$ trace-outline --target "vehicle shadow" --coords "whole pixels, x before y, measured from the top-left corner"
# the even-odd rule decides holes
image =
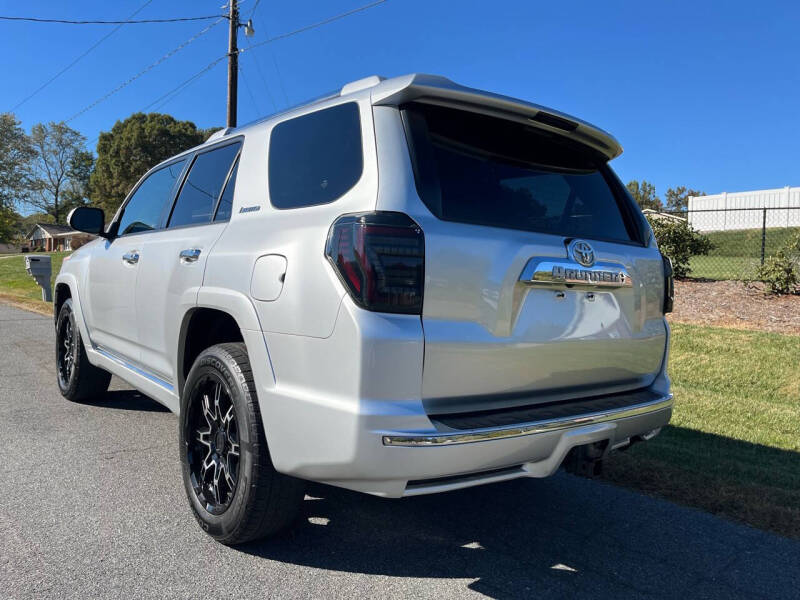
[[[123,390],[110,390],[99,397],[87,400],[82,402],[84,404],[104,408],[108,408],[122,410],[146,412],[170,412],[167,408],[145,395],[135,390],[129,389]]]
[[[240,546],[238,550],[272,560],[333,571],[397,577],[463,579],[465,587],[494,598],[541,597],[694,597],[727,598],[743,593],[742,586],[752,586],[752,597],[763,595],[762,579],[725,582],[731,567],[742,553],[755,552],[774,538],[778,543],[797,544],[743,526],[604,483],[584,480],[561,473],[547,480],[521,480],[431,496],[393,500],[382,499],[319,485],[310,486],[301,525],[284,537]]]

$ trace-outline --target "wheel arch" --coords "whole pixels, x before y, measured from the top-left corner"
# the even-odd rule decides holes
[[[68,298],[72,298],[72,308],[75,314],[77,323],[91,362],[93,363],[94,350],[91,343],[91,338],[87,323],[86,321],[79,291],[78,278],[72,273],[66,273],[62,270],[56,278],[54,285],[53,307],[54,313],[54,326],[58,316],[59,312],[64,303]]]
[[[245,295],[228,289],[202,287],[198,293],[197,304],[186,312],[182,319],[177,348],[175,369],[177,386],[176,391],[181,394],[189,371],[196,357],[206,348],[216,344],[228,342],[244,342],[253,367],[254,376],[259,387],[263,384],[274,385],[274,376],[265,340],[255,308]]]
[[[53,300],[54,322],[57,322],[61,308],[66,300],[72,297],[72,291],[68,283],[61,281],[63,282],[56,282],[54,289]]]
[[[190,369],[198,355],[207,348],[220,343],[244,341],[239,324],[231,314],[217,308],[201,307],[193,307],[185,313],[180,328],[177,358],[177,374],[178,392],[182,390]]]

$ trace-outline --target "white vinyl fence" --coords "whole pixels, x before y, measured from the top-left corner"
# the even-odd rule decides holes
[[[765,224],[767,228],[790,227],[800,227],[800,187],[788,187],[783,188],[720,194],[688,198],[688,222],[697,231],[715,231],[762,228]]]

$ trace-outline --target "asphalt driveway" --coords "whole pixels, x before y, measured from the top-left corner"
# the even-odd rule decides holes
[[[231,550],[206,537],[191,517],[180,481],[176,417],[116,379],[105,401],[91,405],[70,403],[60,397],[54,378],[52,320],[0,304],[0,598],[171,597],[245,598],[458,597],[483,595],[495,598],[786,598],[800,598],[800,543],[605,484],[562,475],[545,480],[524,480],[435,496],[399,500],[384,500],[321,486],[311,486],[301,527],[283,538]]]

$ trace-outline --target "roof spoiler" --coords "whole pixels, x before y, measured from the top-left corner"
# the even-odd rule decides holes
[[[422,100],[443,102],[449,105],[461,105],[465,108],[507,117],[525,117],[530,125],[562,135],[594,149],[610,160],[620,155],[623,150],[620,144],[612,135],[597,127],[574,117],[549,108],[509,97],[459,85],[444,77],[424,74],[413,74],[380,81],[372,80],[372,104],[377,105],[397,105],[416,100]],[[364,84],[364,80],[356,83]]]

